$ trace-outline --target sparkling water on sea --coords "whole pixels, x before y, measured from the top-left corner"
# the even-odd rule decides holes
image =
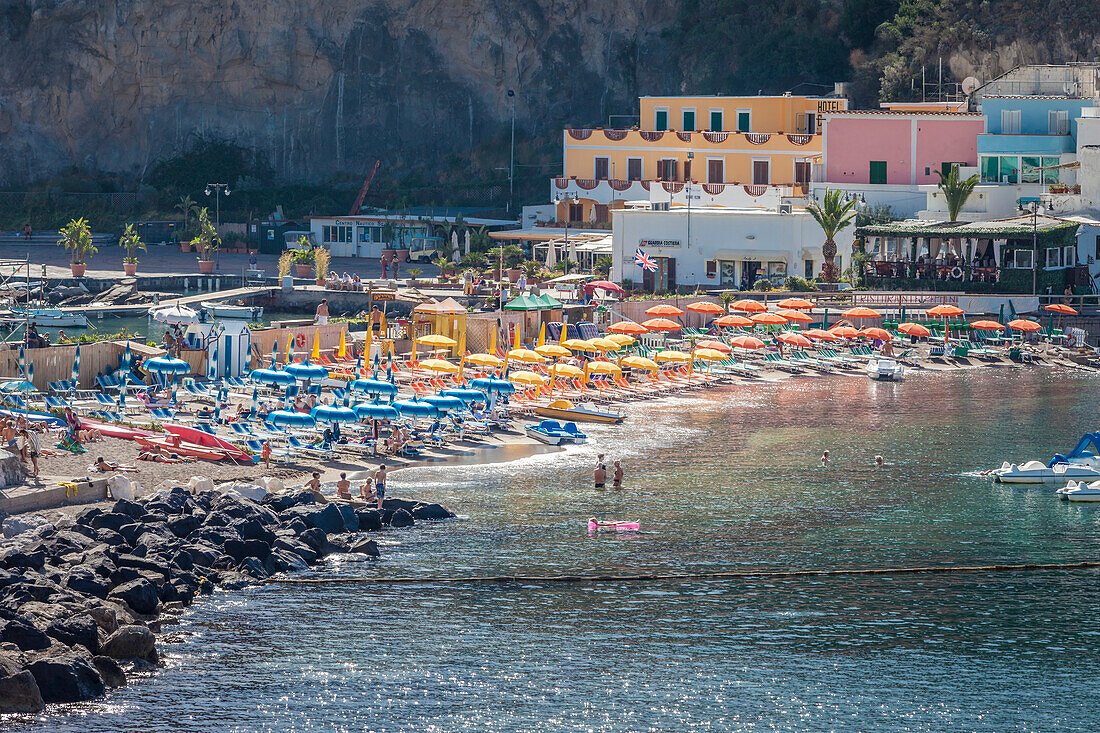
[[[168,667],[100,700],[13,723],[12,728],[62,731],[339,730],[803,730],[916,731],[1096,730],[1100,669],[1097,572],[1079,571],[584,585],[274,585],[201,599],[160,646]],[[591,444],[502,464],[428,468],[393,475],[392,493],[446,503],[463,519],[381,535],[383,562],[338,559],[317,576],[536,574],[1067,562],[1099,558],[1100,506],[1062,504],[1045,488],[996,485],[976,473],[1007,458],[1043,458],[1072,447],[1082,433],[1096,428],[1097,376],[1072,372],[987,369],[947,374],[917,374],[900,384],[873,384],[862,378],[817,379],[732,387],[693,397],[633,406],[623,427],[593,427]],[[599,491],[590,486],[595,453],[625,461],[626,489]],[[587,517],[639,518],[642,533],[588,535]],[[824,448],[831,450],[834,467],[817,465]],[[886,467],[872,467],[875,454],[884,455]]]

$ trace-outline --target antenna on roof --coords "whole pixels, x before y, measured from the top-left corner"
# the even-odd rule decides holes
[[[969,95],[973,93],[980,85],[980,81],[974,76],[968,76],[962,81],[961,88],[964,94]]]

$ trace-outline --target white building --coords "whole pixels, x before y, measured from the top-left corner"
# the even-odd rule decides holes
[[[381,258],[383,249],[407,249],[411,260],[433,257],[442,244],[442,230],[449,224],[465,229],[479,229],[484,226],[488,231],[516,228],[516,221],[473,217],[457,220],[457,216],[397,214],[380,213],[376,214],[333,217],[313,217],[309,224],[314,242],[329,248],[333,257],[350,257]],[[460,237],[459,247],[465,252],[465,237]]]
[[[613,211],[612,280],[640,283],[647,289],[656,291],[698,286],[732,289],[750,285],[760,277],[766,277],[778,286],[788,276],[812,278],[820,275],[824,259],[821,248],[825,238],[818,224],[804,208],[746,209],[678,207],[663,211],[650,208],[630,208]],[[836,264],[842,269],[848,266],[854,241],[853,226],[838,234]],[[635,252],[640,249],[658,263],[658,272],[648,273],[635,264]]]

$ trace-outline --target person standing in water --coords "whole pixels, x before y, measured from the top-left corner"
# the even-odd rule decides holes
[[[381,464],[373,476],[375,485],[374,491],[377,502],[377,509],[382,511],[386,485],[386,464]]]
[[[624,472],[619,460],[615,460],[613,465],[614,469],[613,474],[613,488],[621,488]]]
[[[828,467],[830,464],[830,453],[828,450],[824,450],[820,460],[820,465],[823,467]]]
[[[594,484],[595,488],[605,488],[607,473],[605,465],[601,460],[596,466],[594,472]]]

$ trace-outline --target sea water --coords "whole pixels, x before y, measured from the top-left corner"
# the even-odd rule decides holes
[[[920,731],[1097,730],[1100,586],[1096,571],[1074,571],[587,584],[375,585],[368,582],[319,585],[276,584],[199,599],[159,646],[168,667],[96,701],[10,722],[14,728],[61,731],[658,730]],[[1039,369],[983,369],[945,374],[914,374],[902,384],[872,383],[862,378],[824,378],[735,386],[693,396],[631,405],[623,426],[592,426],[590,444],[501,464],[426,468],[395,473],[389,483],[393,495],[444,502],[462,518],[379,535],[382,561],[337,558],[311,577],[454,576],[505,574],[627,573],[1073,562],[1100,558],[1100,507],[1059,502],[1049,488],[997,485],[977,473],[1006,459],[1046,458],[1072,448],[1082,433],[1096,429],[1097,376]],[[598,451],[625,464],[625,489],[594,490],[590,474]],[[640,520],[639,533],[587,533],[589,517]],[[833,466],[818,465],[824,448],[832,453]]]

